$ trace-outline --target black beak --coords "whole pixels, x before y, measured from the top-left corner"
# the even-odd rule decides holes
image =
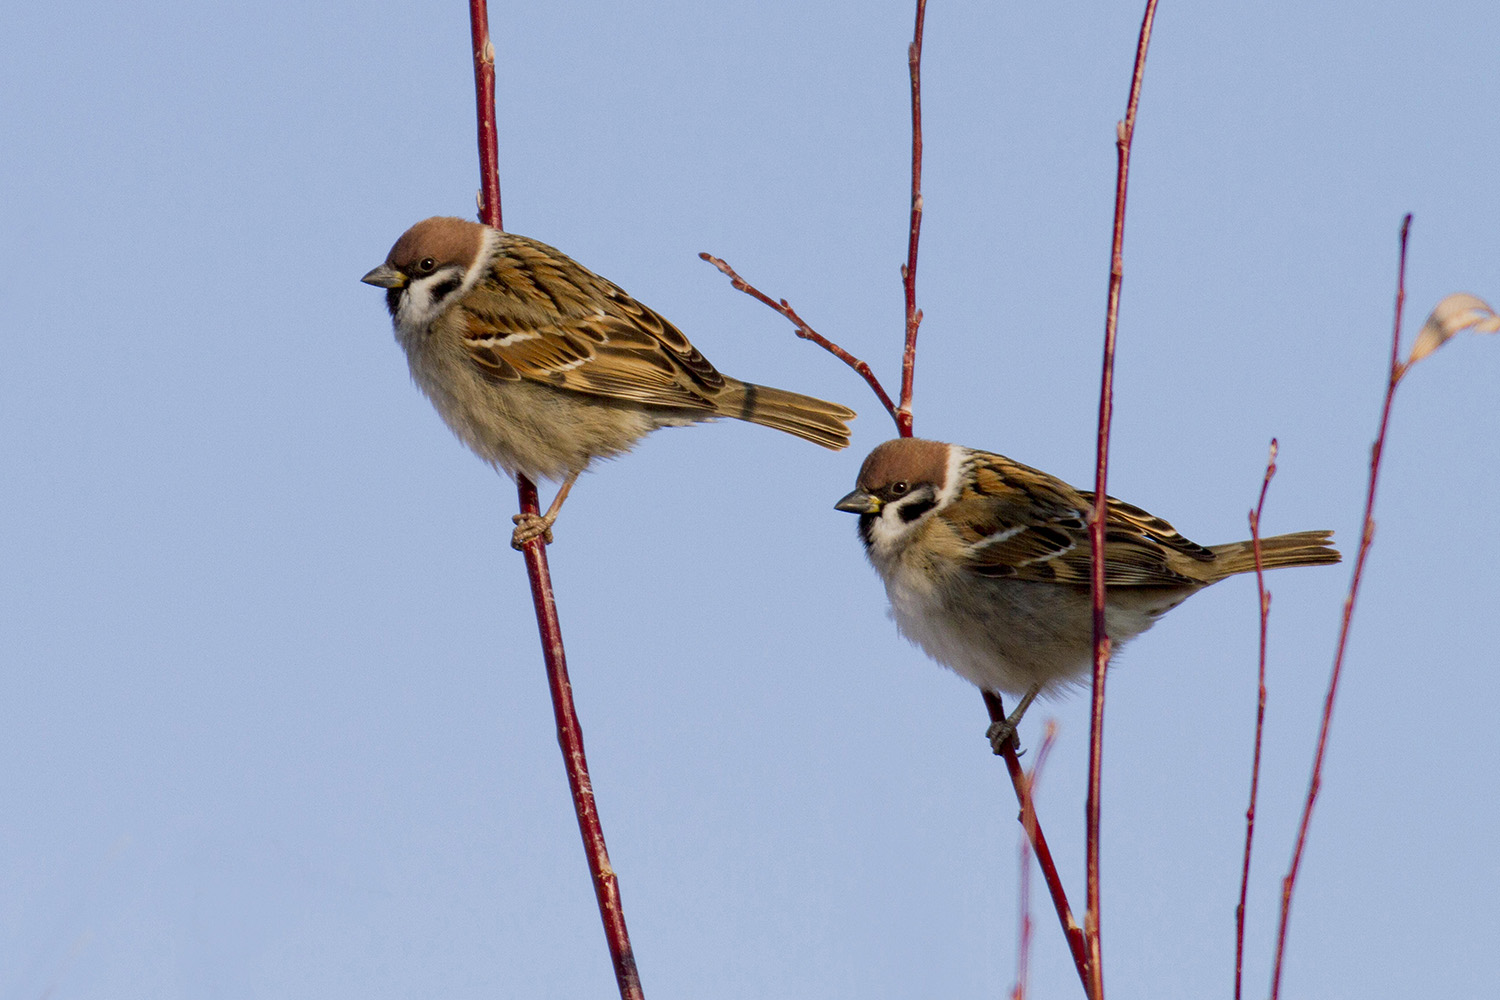
[[[835,509],[842,511],[859,514],[877,514],[881,510],[882,502],[879,498],[861,488],[857,488],[835,504]]]
[[[361,278],[361,282],[388,289],[395,289],[404,287],[408,282],[407,276],[395,268],[384,263],[369,272]]]

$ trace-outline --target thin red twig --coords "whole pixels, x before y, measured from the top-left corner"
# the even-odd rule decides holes
[[[868,364],[811,328],[789,304],[786,299],[774,300],[744,279],[725,261],[703,251],[698,256],[714,266],[729,279],[735,289],[751,296],[779,313],[794,325],[796,335],[825,349],[853,369],[865,380],[897,425],[899,432],[902,422],[896,406]],[[907,412],[907,435],[909,436],[910,416]]]
[[[1020,808],[1019,819],[1034,851],[1082,984],[1087,992],[1092,978],[1084,935],[1074,917],[1049,846],[1036,814],[1028,783],[1015,749],[1015,744],[1013,740],[1003,747],[1001,755],[1012,783]],[[991,720],[997,722],[1007,718],[1000,696],[985,690],[983,698]]]
[[[893,413],[899,436],[910,437],[913,433],[912,405],[917,337],[923,314],[916,306],[915,283],[921,224],[924,206],[921,184],[923,144],[920,67],[927,0],[917,0],[913,40],[907,52],[911,85],[912,130],[911,149],[911,204],[907,263],[901,269],[906,312],[900,405]],[[1086,992],[1094,979],[1083,934],[1074,918],[1054,860],[1034,808],[1029,782],[1021,768],[1014,741],[1003,746],[1002,755],[1021,809],[1020,819],[1037,858],[1077,970]],[[985,690],[983,698],[992,723],[1007,718],[999,696]]]
[[[1380,466],[1395,392],[1408,367],[1400,361],[1399,352],[1404,304],[1408,239],[1412,216],[1408,214],[1401,225],[1397,287],[1388,384],[1377,437],[1372,448],[1366,502],[1360,544],[1348,594],[1344,603],[1339,639],[1326,695],[1314,761],[1291,864],[1284,879],[1271,994],[1272,1000],[1278,1000],[1281,982],[1291,903],[1304,852],[1311,817],[1321,786],[1321,776],[1334,707],[1355,606],[1368,553],[1373,541],[1375,526],[1373,516]]]
[[[896,417],[899,436],[912,437],[912,405],[917,336],[922,317],[921,311],[917,309],[915,284],[923,202],[921,183],[923,140],[921,117],[920,67],[927,0],[917,0],[913,40],[908,49],[908,58],[911,87],[912,140],[911,145],[911,197],[908,257],[901,270],[905,302],[905,342],[903,356],[900,404]]]
[[[1089,945],[1090,968],[1095,972],[1090,991],[1091,1000],[1103,1000],[1102,955],[1100,932],[1099,857],[1103,718],[1106,673],[1110,655],[1110,642],[1106,632],[1105,539],[1108,464],[1112,408],[1113,374],[1119,301],[1123,275],[1123,242],[1130,153],[1157,0],[1147,0],[1140,32],[1125,118],[1117,127],[1117,181],[1098,425],[1095,489],[1095,503],[1090,526],[1094,664],[1092,687],[1086,845],[1086,906],[1084,931]]]
[[[624,918],[617,879],[609,860],[587,766],[580,723],[573,701],[557,611],[543,538],[528,542],[523,550],[553,705],[558,738],[618,986],[622,1000],[643,1000],[643,993]],[[478,139],[481,171],[480,220],[487,225],[502,228],[494,86],[494,49],[489,34],[486,0],[470,0],[471,33],[475,68]],[[536,485],[523,475],[516,477],[521,512],[536,515],[540,509]]]
[[[908,55],[912,86],[912,200],[907,263],[901,268],[907,307],[906,337],[903,354],[901,406],[896,405],[868,364],[812,329],[784,299],[774,299],[746,281],[726,262],[705,252],[698,255],[730,279],[733,287],[772,308],[794,325],[797,336],[819,345],[855,370],[866,382],[895,423],[899,436],[910,437],[913,431],[912,390],[917,331],[923,315],[915,307],[915,274],[923,205],[920,190],[922,143],[920,104],[920,56],[925,14],[925,0],[917,0],[916,24]],[[1013,744],[1001,753],[1022,811],[1020,817],[1045,880],[1077,970],[1087,993],[1092,978],[1083,933],[1073,916],[1061,879],[1033,806],[1023,771]],[[992,722],[1006,718],[999,696],[987,691],[982,694]]]
[[[1029,971],[1029,960],[1033,927],[1030,909],[1031,861],[1031,840],[1035,838],[1035,816],[1032,812],[1029,825],[1025,823],[1019,849],[1019,927],[1016,983],[1011,994],[1012,1000],[1025,1000]],[[1056,741],[1058,724],[1051,718],[1045,724],[1043,737],[1034,764],[1024,777],[1028,798],[1034,799],[1035,790],[1047,758]]]
[[[590,779],[580,723],[574,703],[544,545],[538,540],[525,546],[524,555],[531,586],[560,747],[616,978],[622,1000],[642,1000],[643,992],[623,912],[617,877],[611,866]],[[538,511],[536,486],[524,477],[517,478],[523,510]]]
[[[1278,442],[1273,438],[1270,444],[1268,460],[1256,508],[1248,514],[1257,583],[1259,622],[1258,694],[1249,803],[1246,815],[1246,832],[1239,899],[1236,909],[1235,1000],[1242,998],[1245,917],[1261,761],[1266,699],[1266,682],[1268,623],[1271,595],[1264,585],[1260,528],[1268,488],[1277,468]]]
[[[498,146],[495,97],[495,51],[489,34],[487,0],[470,0],[471,38],[475,77],[477,119],[481,182],[478,204],[480,221],[497,229],[503,229],[498,163]]]

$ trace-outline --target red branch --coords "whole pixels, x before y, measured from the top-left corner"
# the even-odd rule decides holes
[[[920,62],[926,2],[917,0],[914,37],[907,53],[912,87],[912,166],[911,211],[907,263],[901,268],[906,302],[906,336],[903,357],[901,403],[898,408],[868,364],[813,330],[784,299],[775,300],[746,281],[726,262],[705,252],[698,255],[730,279],[733,287],[772,308],[794,325],[797,336],[819,345],[855,370],[866,382],[895,423],[899,436],[909,437],[913,434],[912,392],[917,332],[923,315],[915,306],[915,277],[923,202],[920,187],[922,148],[920,85]],[[1054,860],[1034,810],[1027,781],[1012,742],[1001,752],[1021,808],[1021,820],[1042,872],[1079,975],[1087,991],[1093,978],[1083,933],[1074,918]],[[983,697],[992,722],[1006,719],[1000,697],[985,690]]]
[[[1036,836],[1034,811],[1028,824],[1023,821],[1024,831],[1019,850],[1020,903],[1017,968],[1017,980],[1011,994],[1011,1000],[1024,1000],[1028,984],[1029,962],[1032,934],[1032,921],[1030,909],[1031,855],[1030,841]],[[1046,760],[1056,740],[1057,726],[1055,720],[1049,719],[1045,726],[1043,738],[1033,766],[1025,776],[1027,797],[1032,798]]]
[[[475,77],[477,118],[481,181],[478,203],[480,221],[497,229],[503,229],[498,167],[498,145],[496,119],[494,47],[489,35],[487,0],[470,0],[471,38]]]
[[[1409,367],[1399,360],[1399,351],[1404,303],[1408,240],[1411,218],[1409,213],[1401,225],[1397,287],[1388,384],[1377,437],[1372,448],[1366,502],[1360,544],[1348,595],[1345,600],[1337,649],[1326,695],[1314,761],[1291,864],[1283,882],[1281,906],[1273,973],[1272,1000],[1279,997],[1291,903],[1304,852],[1311,817],[1321,786],[1321,775],[1336,697],[1354,610],[1368,553],[1373,541],[1375,526],[1373,515],[1379,473],[1395,391]]]
[[[1236,909],[1235,1000],[1241,1000],[1242,993],[1245,917],[1262,751],[1263,731],[1266,703],[1266,683],[1268,620],[1271,596],[1264,583],[1260,528],[1268,488],[1277,468],[1278,442],[1273,438],[1270,444],[1268,461],[1256,508],[1248,514],[1257,584],[1259,619],[1258,696],[1249,802],[1246,815],[1246,833],[1239,900]]]
[[[622,1000],[643,1000],[643,993],[624,918],[616,876],[610,864],[589,777],[580,724],[574,705],[544,541],[539,537],[526,544],[523,549],[554,710],[558,738],[617,981]],[[489,34],[486,0],[469,0],[475,72],[479,151],[481,172],[480,221],[495,228],[502,228],[494,86],[495,82],[494,49]],[[537,514],[540,510],[536,485],[527,478],[517,474],[518,499],[522,513]]]
[[[913,40],[908,49],[908,58],[911,87],[912,140],[911,145],[911,198],[908,258],[901,270],[905,302],[905,343],[903,357],[900,405],[896,418],[899,436],[912,437],[912,406],[916,344],[922,313],[916,306],[916,272],[923,203],[921,180],[923,144],[921,118],[920,65],[925,20],[926,0],[917,0]]]
[[[894,403],[868,364],[811,328],[789,304],[786,299],[774,300],[744,279],[726,261],[702,251],[698,256],[713,265],[731,281],[732,287],[758,300],[779,313],[794,325],[796,336],[809,341],[825,349],[857,372],[867,383],[900,429],[901,419]],[[910,416],[908,412],[907,419],[909,428]]]
[[[903,356],[901,403],[900,408],[891,412],[901,437],[910,437],[913,433],[912,399],[916,341],[923,314],[915,306],[915,279],[922,212],[921,173],[923,143],[921,119],[920,66],[927,0],[917,0],[913,41],[908,50],[912,97],[912,133],[911,212],[907,263],[901,268],[906,307],[906,335]],[[1074,918],[1054,860],[1036,814],[1029,782],[1020,764],[1013,739],[1006,743],[1001,753],[1021,809],[1020,821],[1036,855],[1077,970],[1086,991],[1096,978],[1092,971],[1083,934]],[[1004,721],[1006,714],[999,696],[988,691],[981,691],[991,722]],[[874,387],[890,411],[889,400],[878,386]]]
[[[1097,438],[1095,502],[1090,525],[1094,665],[1092,686],[1086,846],[1086,894],[1085,933],[1089,946],[1090,968],[1095,972],[1090,991],[1091,1000],[1103,1000],[1102,957],[1100,934],[1099,869],[1100,808],[1105,680],[1110,654],[1110,642],[1106,632],[1105,537],[1108,463],[1112,409],[1113,375],[1119,300],[1123,274],[1123,239],[1130,154],[1146,60],[1157,0],[1148,0],[1140,31],[1125,119],[1117,126],[1117,181]]]
[[[1083,932],[1074,918],[1054,860],[1036,814],[1029,784],[1018,759],[1014,740],[1004,744],[1001,754],[1013,786],[1021,810],[1019,819],[1034,851],[1081,981],[1087,991],[1093,978]],[[1006,715],[1000,696],[984,690],[983,698],[991,720],[997,722],[1004,720]]]

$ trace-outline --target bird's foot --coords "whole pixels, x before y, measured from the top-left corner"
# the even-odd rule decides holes
[[[1021,699],[1015,710],[1006,718],[993,721],[985,734],[991,744],[994,754],[1002,756],[1008,744],[1014,748],[1018,757],[1022,754],[1017,735],[1019,722],[1031,704],[1041,691],[1041,685],[1033,685]]]
[[[1005,748],[1008,744],[1014,747],[1018,756],[1024,754],[1024,750],[1020,748],[1018,739],[1017,728],[1014,723],[1007,719],[993,722],[987,729],[985,735],[990,744],[995,755],[1002,755]]]
[[[515,515],[511,518],[517,526],[514,531],[511,542],[513,548],[520,552],[530,542],[538,538],[542,539],[544,544],[553,544],[553,535],[551,529],[557,517],[555,512],[547,515],[524,513]]]

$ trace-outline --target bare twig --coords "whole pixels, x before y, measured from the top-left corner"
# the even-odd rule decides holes
[[[1036,836],[1034,811],[1029,815],[1030,823],[1023,822],[1023,834],[1019,850],[1020,902],[1017,967],[1017,980],[1011,994],[1012,1000],[1024,1000],[1028,984],[1029,962],[1032,933],[1032,921],[1030,909],[1031,860],[1031,842]],[[1047,758],[1056,741],[1057,725],[1055,720],[1049,719],[1045,725],[1043,738],[1034,763],[1025,776],[1027,798],[1034,800],[1034,793]]]
[[[908,58],[911,87],[912,140],[911,145],[911,197],[908,258],[901,270],[905,303],[905,341],[903,357],[900,405],[895,417],[901,437],[912,437],[912,405],[917,335],[923,315],[916,305],[915,283],[923,203],[921,180],[923,144],[921,109],[920,66],[927,0],[917,0],[913,40],[909,47]]]
[[[572,697],[560,627],[543,538],[535,538],[523,549],[553,705],[558,738],[619,990],[622,1000],[642,1000],[643,993],[623,914],[616,875],[610,863],[589,776],[580,724]],[[474,60],[481,178],[480,220],[487,225],[502,228],[494,86],[494,48],[489,36],[487,0],[469,0]],[[540,509],[536,486],[525,476],[517,475],[518,500],[523,513],[538,514]]]
[[[733,287],[772,308],[794,325],[797,336],[821,346],[855,370],[866,382],[895,423],[899,436],[908,437],[913,434],[912,392],[917,332],[923,315],[915,306],[915,277],[923,203],[920,186],[922,149],[920,66],[926,2],[917,0],[914,36],[907,54],[912,87],[912,165],[911,212],[907,263],[901,268],[906,304],[906,335],[903,353],[901,405],[894,402],[868,364],[812,329],[784,299],[774,299],[746,281],[726,261],[703,252],[699,256],[713,265],[731,280]],[[1083,932],[1075,920],[1059,874],[1033,806],[1025,776],[1013,744],[1008,744],[1001,752],[1021,809],[1020,817],[1045,881],[1086,993],[1093,978]],[[997,694],[985,691],[982,695],[992,722],[1004,720],[1007,715]]]
[[[765,304],[782,315],[794,325],[796,336],[809,341],[823,348],[848,365],[864,379],[900,429],[901,421],[896,406],[868,364],[811,328],[789,304],[786,299],[774,300],[744,279],[725,261],[703,251],[699,257],[713,265],[730,280],[733,287]],[[907,416],[909,428],[910,416],[908,412]]]
[[[481,180],[478,204],[481,223],[503,230],[498,165],[498,147],[495,96],[495,50],[489,34],[487,0],[470,0],[471,39],[475,78],[477,119]]]
[[[923,315],[916,305],[915,282],[924,199],[921,190],[923,139],[921,111],[921,59],[927,0],[917,0],[913,38],[908,50],[908,61],[911,86],[911,193],[908,259],[901,269],[906,313],[900,405],[892,412],[900,437],[913,436],[912,406],[917,336]],[[1092,977],[1083,935],[1074,917],[1057,869],[1034,809],[1029,783],[1020,764],[1014,741],[1008,741],[1001,752],[1021,809],[1020,819],[1037,858],[1082,983],[1087,991]],[[992,722],[1005,721],[1006,715],[999,695],[983,690],[983,699]]]
[[[1002,748],[1001,755],[1012,783],[1020,808],[1020,821],[1034,851],[1082,984],[1087,992],[1092,978],[1084,935],[1073,915],[1056,865],[1036,814],[1029,786],[1017,755],[1014,741],[1009,741]],[[997,722],[1007,718],[1000,696],[985,690],[983,698],[991,720]]]
[[[1397,286],[1388,383],[1377,437],[1372,448],[1366,502],[1360,543],[1348,594],[1344,603],[1339,639],[1326,695],[1313,766],[1290,867],[1283,881],[1281,906],[1274,963],[1271,996],[1273,1000],[1279,997],[1291,903],[1303,856],[1312,813],[1321,787],[1321,772],[1353,614],[1368,553],[1373,541],[1375,526],[1373,513],[1380,467],[1395,391],[1409,367],[1399,360],[1399,350],[1405,294],[1405,279],[1408,241],[1411,219],[1408,213],[1401,226]]]
[[[1235,1000],[1241,1000],[1242,992],[1245,918],[1261,760],[1266,698],[1266,679],[1268,624],[1271,596],[1264,583],[1260,528],[1264,505],[1270,483],[1276,471],[1277,441],[1273,438],[1270,444],[1269,455],[1257,506],[1249,515],[1249,520],[1257,584],[1259,619],[1258,695],[1249,804],[1246,815],[1246,832],[1239,900],[1236,909]]]
[[[1103,719],[1106,674],[1110,655],[1110,642],[1106,632],[1105,539],[1108,464],[1112,408],[1113,374],[1119,301],[1123,275],[1123,241],[1130,156],[1146,60],[1157,0],[1147,0],[1140,32],[1125,118],[1117,127],[1117,181],[1097,438],[1095,501],[1090,527],[1094,663],[1092,687],[1086,847],[1086,906],[1084,932],[1089,945],[1090,967],[1095,974],[1089,991],[1092,1000],[1103,1000],[1102,957],[1100,933],[1099,854]]]

